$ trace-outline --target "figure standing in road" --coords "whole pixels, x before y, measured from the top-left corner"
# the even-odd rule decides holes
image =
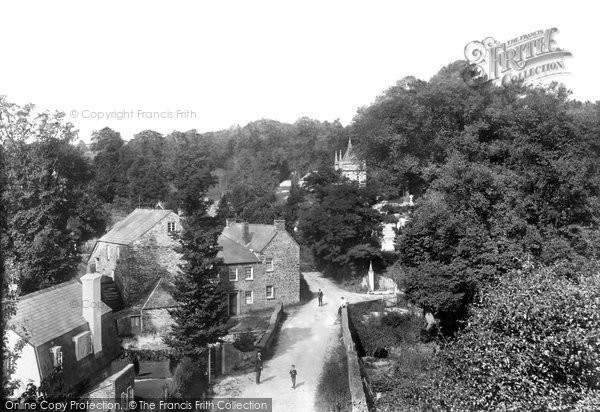
[[[322,306],[323,300],[323,293],[320,288],[317,295],[318,295],[318,306]]]
[[[341,316],[342,308],[346,307],[346,302],[343,296],[341,297],[341,301],[338,311],[338,312]]]
[[[296,382],[297,370],[295,369],[295,365],[292,365],[289,373],[290,373],[291,378],[292,382],[292,387],[294,390],[296,386]]]
[[[256,380],[256,384],[260,384],[260,379],[262,368],[263,368],[261,356],[261,352],[259,351],[257,354],[257,356],[255,364]]]

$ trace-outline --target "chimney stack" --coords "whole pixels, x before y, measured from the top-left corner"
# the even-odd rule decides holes
[[[243,222],[242,225],[242,238],[245,245],[249,244],[251,239],[250,238],[249,223],[247,222]]]
[[[98,273],[88,273],[81,277],[82,287],[82,314],[84,319],[88,322],[90,331],[92,335],[92,340],[94,353],[99,353],[102,349],[102,341],[101,306],[101,279],[102,275]]]
[[[285,231],[285,220],[274,220],[274,226],[277,231]]]

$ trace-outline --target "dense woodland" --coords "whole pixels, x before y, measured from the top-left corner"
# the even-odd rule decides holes
[[[126,143],[117,132],[106,128],[91,135],[91,147],[75,143],[76,135],[60,114],[34,115],[31,106],[19,107],[1,99],[2,211],[3,295],[6,315],[11,294],[7,279],[15,280],[20,295],[72,278],[76,272],[84,242],[103,233],[115,216],[126,214],[135,207],[162,204],[191,217],[182,244],[189,251],[184,284],[199,292],[180,296],[191,301],[206,292],[200,283],[211,274],[216,234],[225,217],[265,224],[282,217],[314,264],[331,276],[361,277],[371,259],[402,285],[408,300],[439,318],[439,351],[430,374],[416,381],[412,393],[398,391],[398,396],[409,407],[464,410],[568,410],[577,404],[581,411],[600,401],[600,278],[598,267],[600,240],[600,104],[574,101],[560,84],[536,88],[516,84],[502,88],[487,84],[471,87],[462,80],[463,62],[454,62],[427,81],[407,77],[383,93],[374,103],[359,110],[350,126],[302,118],[292,125],[263,119],[241,127],[210,133],[174,132],[166,136],[146,129]],[[380,254],[379,235],[385,217],[371,208],[378,200],[399,198],[408,189],[417,199],[409,224],[397,234],[397,251],[392,257]],[[364,189],[333,172],[333,152],[344,148],[349,137],[368,168],[368,184]],[[303,189],[294,184],[288,201],[281,202],[274,191],[283,179],[297,179],[313,171]],[[217,217],[210,222],[201,216],[213,201],[217,207]],[[200,336],[198,342],[213,339],[221,332],[217,324],[214,336]],[[215,303],[205,311],[212,316],[220,310]],[[196,231],[208,233],[204,239],[190,235]],[[195,342],[178,342],[183,349]]]

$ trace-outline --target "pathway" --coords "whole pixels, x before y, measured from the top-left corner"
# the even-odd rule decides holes
[[[342,295],[350,303],[372,299],[375,297],[345,291],[318,272],[304,272],[304,277],[313,293],[320,288],[324,292],[323,307],[318,307],[316,297],[302,306],[286,309],[288,316],[281,329],[272,357],[264,363],[260,385],[256,385],[254,372],[226,377],[215,386],[215,397],[236,397],[273,398],[273,412],[309,412],[314,410],[314,402],[318,381],[324,362],[329,343],[333,342],[332,338],[340,328],[337,312]],[[291,381],[288,371],[294,363],[298,372],[296,389],[291,389]],[[339,379],[348,379],[345,375]]]

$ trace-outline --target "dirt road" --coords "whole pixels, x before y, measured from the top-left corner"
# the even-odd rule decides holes
[[[343,290],[317,272],[302,273],[312,292],[316,292],[320,287],[324,294],[323,306],[319,308],[316,297],[305,305],[287,310],[288,316],[281,329],[273,355],[264,365],[260,385],[256,385],[254,372],[228,377],[215,386],[216,397],[260,397],[273,399],[273,412],[309,412],[314,410],[314,400],[319,376],[323,366],[328,344],[332,342],[331,338],[341,326],[336,321],[341,295],[350,303],[366,300],[372,300],[370,296],[348,292]],[[298,371],[296,389],[292,389],[288,371],[293,363]],[[345,375],[339,379],[348,379]]]

